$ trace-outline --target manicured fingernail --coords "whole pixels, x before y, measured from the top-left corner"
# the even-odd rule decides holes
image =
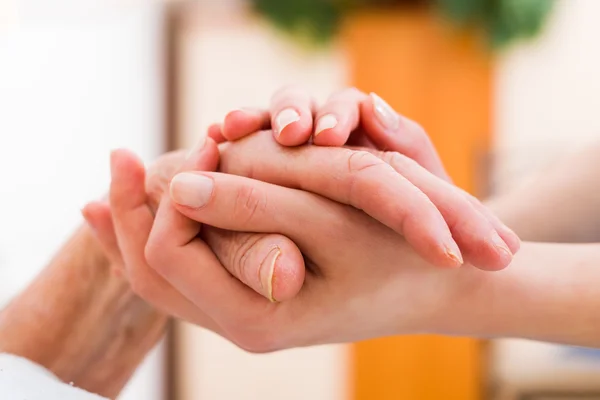
[[[398,130],[400,123],[400,118],[396,111],[386,102],[380,97],[374,93],[370,93],[371,100],[374,108],[376,117],[386,130]]]
[[[291,108],[282,110],[276,117],[275,120],[275,127],[277,131],[277,135],[280,135],[284,128],[291,124],[300,120],[300,116],[297,111]]]
[[[452,242],[445,245],[445,252],[448,258],[449,258],[458,266],[462,265],[464,262],[460,251],[458,247],[454,241],[452,241]]]
[[[261,281],[262,287],[266,290],[268,298],[272,303],[277,301],[273,295],[274,279],[274,275],[275,265],[277,260],[281,254],[279,247],[276,247],[271,250],[265,258],[260,267]]]
[[[328,114],[319,118],[316,124],[315,131],[314,135],[315,137],[325,130],[334,128],[338,123],[338,121],[334,114]]]
[[[202,150],[206,142],[206,136],[202,135],[196,143],[189,151],[186,157],[186,159],[188,159],[195,154],[201,150]]]
[[[512,253],[504,241],[498,234],[495,230],[492,233],[491,238],[493,245],[503,254],[503,258],[510,260],[514,257]]]
[[[172,200],[178,204],[193,208],[200,208],[207,204],[212,194],[214,183],[212,179],[206,176],[197,174],[184,172],[177,175],[172,179],[170,186],[170,192]]]

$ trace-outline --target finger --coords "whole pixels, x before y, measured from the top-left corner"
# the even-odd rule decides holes
[[[95,201],[87,204],[82,210],[82,215],[94,233],[98,241],[100,246],[114,269],[120,276],[123,272],[124,264],[118,245],[117,238],[115,233],[109,204],[106,202]]]
[[[188,218],[172,206],[170,198],[166,198],[160,204],[152,230],[145,249],[145,256],[153,271],[159,274],[188,299],[192,301],[195,306],[204,311],[221,326],[225,326],[233,320],[233,316],[248,312],[253,312],[260,304],[261,297],[237,279],[233,278],[220,262],[209,246],[197,236],[200,227],[199,223]],[[190,173],[184,172],[176,176]]]
[[[179,171],[187,153],[185,150],[180,150],[161,155],[156,161],[149,166],[146,172],[146,180],[145,184],[147,196],[147,203],[153,214],[155,214],[161,199],[168,187],[171,178]]]
[[[158,309],[169,314],[203,326],[216,332],[222,331],[216,323],[177,291],[148,266],[145,260],[144,251],[148,236],[152,226],[153,218],[146,204],[146,194],[144,186],[144,167],[140,160],[133,154],[125,150],[117,150],[111,154],[111,173],[110,200],[114,225],[118,243],[126,268],[128,279],[135,293]]]
[[[509,265],[512,260],[512,252],[497,231],[495,227],[487,217],[474,207],[470,200],[458,189],[449,183],[440,179],[426,170],[410,158],[395,152],[379,152],[379,157],[390,165],[399,173],[405,177],[424,193],[425,193],[441,213],[448,225],[467,262],[481,269],[490,270],[500,270]]]
[[[419,254],[436,265],[445,266],[456,266],[462,263],[460,252],[443,217],[427,196],[409,181],[380,159],[369,153],[340,148],[327,148],[316,146],[308,146],[282,151],[273,144],[264,139],[264,135],[254,135],[235,146],[227,146],[222,149],[221,171],[244,176],[250,175],[255,178],[278,185],[296,188],[315,193],[362,210],[372,217],[403,235]],[[260,147],[263,151],[258,154],[252,148]]]
[[[271,124],[276,141],[285,146],[295,146],[306,143],[311,137],[313,125],[313,101],[307,92],[295,86],[289,86],[281,89],[275,93],[271,100],[270,113],[272,120]]]
[[[224,138],[231,141],[239,139],[250,134],[270,127],[270,114],[268,110],[257,109],[253,108],[242,108],[229,112],[225,117],[221,132],[222,132]]]
[[[474,207],[481,213],[486,216],[495,228],[503,240],[508,246],[512,253],[515,254],[519,251],[521,242],[519,236],[507,226],[490,210],[485,206],[476,198],[467,192],[463,191],[464,194]]]
[[[314,144],[325,146],[342,146],[347,142],[350,135],[360,124],[360,103],[368,97],[365,94],[354,88],[349,88],[341,91],[331,96],[323,106],[319,107],[315,120],[314,136],[313,141]]]
[[[457,215],[459,219],[467,219],[475,222],[478,218],[484,217],[500,237],[503,241],[498,243],[501,247],[505,245],[513,256],[520,248],[520,238],[475,197],[463,190],[450,184],[444,184],[445,181],[436,182],[435,178],[429,176],[430,172],[425,170],[419,171],[422,167],[414,164],[414,161],[398,153],[390,152],[383,152],[375,149],[363,148],[390,164],[396,171],[402,174],[406,177],[424,192],[434,203],[438,207],[445,205],[447,200],[445,198],[449,193],[455,201],[468,202],[473,209],[469,212],[462,213],[458,212]],[[449,209],[446,208],[442,213],[447,222],[453,218],[450,214],[466,207],[454,205]],[[440,186],[440,190],[433,190],[436,186]],[[461,249],[465,246],[459,242]],[[477,211],[475,216],[472,212],[473,210]],[[489,236],[482,235],[481,238],[485,238]],[[489,267],[492,269],[496,269],[500,267]],[[494,241],[499,241],[495,237]],[[420,175],[424,176],[423,180]],[[469,210],[468,206],[465,211]]]
[[[413,121],[400,115],[385,101],[372,92],[369,97],[361,101],[361,122],[365,132],[378,149],[396,151],[416,161],[425,168],[440,178],[451,181],[444,168],[440,158],[428,135],[420,125]]]
[[[293,242],[281,235],[236,233],[230,236],[220,235],[228,238],[224,242],[212,243],[217,245],[215,253],[220,260],[230,273],[255,290],[272,301],[281,301],[291,299],[300,291],[304,278],[304,261],[301,253]],[[200,225],[196,222],[183,217],[170,205],[170,200],[167,195],[161,202],[155,225],[149,239],[149,246],[159,247],[165,243],[165,239],[161,235],[168,235],[169,243],[179,246],[190,242],[197,237],[200,232]],[[215,143],[208,138],[205,143],[200,143],[183,164],[181,171],[194,170],[214,171],[218,164],[218,150]],[[217,156],[207,156],[208,153]]]
[[[211,227],[205,225],[202,236],[220,261],[230,273],[260,294],[272,301],[284,301],[295,297],[299,292],[303,284],[305,275],[305,266],[302,254],[295,244],[285,236],[276,234],[250,233],[227,231]]]
[[[217,123],[210,125],[207,131],[207,137],[209,137],[217,143],[221,143],[227,141],[222,132],[222,124],[218,123]]]

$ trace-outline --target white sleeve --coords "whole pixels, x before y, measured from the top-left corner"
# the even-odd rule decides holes
[[[0,354],[0,398],[10,400],[24,399],[31,400],[108,400],[97,395],[89,393],[83,390],[62,382],[49,371],[41,366],[26,359],[8,354]]]

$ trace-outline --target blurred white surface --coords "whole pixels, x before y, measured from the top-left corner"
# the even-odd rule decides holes
[[[600,140],[600,119],[598,113],[600,86],[600,47],[597,42],[600,35],[600,25],[597,17],[600,13],[600,0],[558,0],[543,34],[537,40],[516,46],[500,56],[495,72],[495,157],[498,169],[495,177],[498,189],[504,189],[533,168],[538,168],[560,156],[563,151],[595,141]]]
[[[600,121],[598,117],[600,85],[600,46],[596,43],[600,35],[600,25],[597,17],[600,13],[600,0],[559,0],[544,33],[538,40],[511,49],[500,59],[496,72],[496,86],[495,131],[496,147],[494,157],[496,162],[495,185],[497,190],[504,191],[534,170],[553,162],[565,152],[600,139]],[[594,388],[600,391],[600,360],[571,355],[562,346],[519,340],[496,340],[492,367],[496,382],[503,384],[506,393],[527,389],[579,389]]]
[[[79,210],[86,202],[103,195],[109,181],[109,151],[118,147],[132,148],[148,161],[163,151],[163,133],[162,7],[153,1],[51,0],[20,0],[12,4],[18,18],[8,29],[0,30],[0,203],[0,300],[2,304],[29,282],[46,263],[81,220]],[[132,382],[123,399],[162,399],[162,374],[161,349],[153,353]]]

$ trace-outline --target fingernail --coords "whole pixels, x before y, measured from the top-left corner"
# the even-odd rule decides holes
[[[268,253],[260,267],[261,283],[266,290],[268,298],[271,302],[277,302],[273,295],[274,278],[274,273],[275,265],[277,260],[281,254],[279,247],[275,247]]]
[[[512,259],[513,255],[512,253],[504,241],[498,234],[495,230],[492,232],[492,236],[491,238],[492,242],[497,249],[502,253],[503,253],[504,258],[507,258],[508,260]]]
[[[249,115],[255,116],[260,115],[261,111],[257,109],[242,107],[244,108],[238,108],[233,110],[228,114],[231,114],[235,112],[240,112],[244,114]]]
[[[460,251],[458,247],[454,241],[451,242],[445,245],[445,252],[448,258],[449,258],[458,266],[462,265],[464,262]]]
[[[276,117],[275,120],[275,127],[277,131],[277,135],[280,135],[284,128],[291,124],[300,120],[300,116],[297,111],[291,108],[282,110]]]
[[[386,130],[398,130],[400,123],[400,118],[398,114],[391,106],[375,93],[370,93],[371,100],[374,108],[376,117]]]
[[[204,146],[206,142],[206,136],[202,135],[197,142],[189,151],[186,156],[186,159],[188,159],[195,154],[201,150]]]
[[[328,114],[319,118],[316,124],[315,133],[314,135],[315,137],[325,130],[334,128],[338,123],[338,121],[334,114]]]
[[[170,186],[170,192],[172,200],[178,204],[193,208],[200,208],[207,204],[212,194],[214,183],[212,179],[206,176],[192,173],[184,173],[177,174],[172,180]]]

